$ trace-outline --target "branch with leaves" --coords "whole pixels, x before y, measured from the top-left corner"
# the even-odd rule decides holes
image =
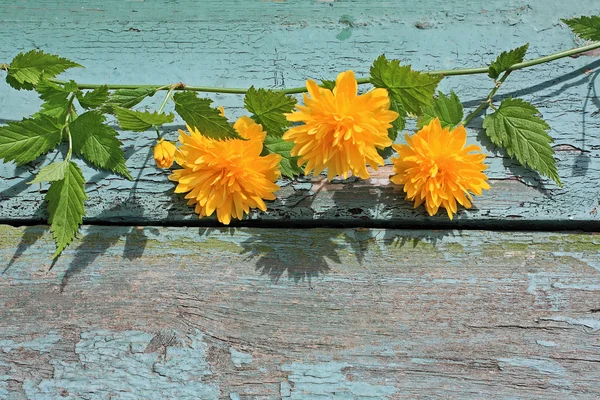
[[[188,126],[210,140],[250,140],[236,126],[232,126],[220,110],[212,106],[212,100],[198,96],[199,92],[243,94],[245,107],[253,120],[265,132],[261,156],[276,155],[281,175],[292,178],[302,173],[304,164],[293,142],[284,138],[292,126],[290,114],[296,109],[302,109],[290,95],[308,92],[306,87],[277,90],[188,86],[182,83],[159,85],[143,85],[91,84],[55,79],[58,75],[72,68],[82,68],[80,64],[53,54],[33,50],[18,54],[10,63],[0,64],[0,71],[6,72],[6,82],[16,90],[35,90],[43,102],[39,111],[32,116],[0,127],[0,160],[21,165],[32,162],[42,155],[56,150],[59,144],[66,143],[68,147],[62,159],[42,167],[29,183],[49,183],[46,198],[50,225],[57,247],[54,257],[58,256],[73,239],[85,215],[85,181],[76,159],[80,160],[98,169],[112,172],[131,180],[117,131],[106,124],[106,115],[112,115],[124,131],[145,132],[153,129],[161,140],[160,126],[175,121],[175,115],[163,111],[169,101],[173,102],[175,112]],[[484,131],[493,143],[522,165],[550,178],[562,187],[554,157],[550,128],[533,105],[521,99],[507,98],[497,104],[494,99],[505,81],[514,71],[600,48],[599,42],[526,61],[528,44],[502,53],[486,67],[422,72],[382,55],[373,62],[369,77],[355,79],[357,85],[370,84],[377,90],[385,89],[389,98],[388,108],[396,117],[386,128],[391,143],[404,128],[407,118],[416,118],[418,129],[425,129],[433,120],[438,121],[442,129],[452,129],[466,125],[476,116],[488,110],[483,121]],[[457,93],[435,93],[443,77],[486,73],[493,80],[489,96],[466,118]],[[600,41],[600,16],[582,17],[563,21],[583,40]],[[155,112],[135,110],[135,106],[160,92],[167,92],[159,109]],[[336,81],[322,81],[319,86],[336,94]]]

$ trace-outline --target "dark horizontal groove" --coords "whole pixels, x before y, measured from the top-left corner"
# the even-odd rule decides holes
[[[104,226],[144,226],[167,227],[218,228],[252,228],[275,229],[311,229],[324,228],[345,229],[343,228],[422,230],[476,230],[499,231],[553,231],[576,232],[600,232],[600,221],[562,220],[492,220],[466,220],[444,221],[426,219],[418,221],[410,220],[375,220],[353,219],[315,220],[294,221],[281,219],[277,220],[245,220],[238,222],[233,222],[227,226],[221,224],[215,220],[203,219],[174,221],[156,220],[137,221],[118,219],[107,220],[89,219],[84,221],[83,225]],[[0,224],[8,225],[16,227],[22,226],[47,225],[47,221],[40,219],[0,219]]]

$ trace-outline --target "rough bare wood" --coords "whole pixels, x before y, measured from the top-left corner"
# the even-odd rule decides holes
[[[85,228],[83,239],[69,248],[49,272],[53,242],[44,227],[0,228],[0,264],[6,268],[0,280],[0,398],[138,398],[325,399],[443,398],[452,399],[511,398],[528,399],[597,398],[600,394],[600,300],[599,236],[588,234],[573,234],[467,231],[335,230],[298,230],[92,227]]]

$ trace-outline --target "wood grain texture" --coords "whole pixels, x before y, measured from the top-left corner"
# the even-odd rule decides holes
[[[53,243],[45,227],[10,228],[0,227],[0,341],[0,398],[31,398],[104,399],[111,398],[350,399],[484,399],[590,399],[600,397],[600,280],[599,235],[576,234],[468,231],[340,230],[328,229],[306,230],[86,227],[82,235],[49,270]]]
[[[243,2],[227,0],[200,5],[192,1],[125,2],[114,0],[105,1],[19,2],[1,0],[0,5],[0,61],[7,62],[20,51],[36,48],[68,57],[88,67],[64,75],[83,82],[148,83],[182,83],[236,87],[258,86],[275,88],[301,86],[307,78],[334,78],[338,72],[350,68],[365,77],[373,60],[383,52],[421,70],[483,66],[502,51],[530,42],[529,58],[556,52],[580,44],[559,18],[600,13],[600,3],[591,0],[568,2],[561,0],[495,0],[476,2],[423,0],[417,3],[394,1],[353,1]],[[481,119],[473,121],[469,129],[470,141],[481,140],[486,146],[492,189],[476,200],[474,210],[461,211],[450,227],[489,227],[515,220],[524,228],[527,224],[551,221],[573,227],[588,222],[597,227],[598,185],[600,149],[597,90],[597,58],[584,56],[576,59],[569,58],[512,74],[501,94],[519,96],[534,103],[551,126],[563,189],[521,168],[492,146],[480,130]],[[366,224],[386,221],[397,226],[448,223],[444,214],[429,219],[422,208],[413,210],[399,189],[388,185],[391,168],[388,164],[367,181],[348,180],[325,183],[322,176],[281,182],[282,189],[266,213],[253,212],[248,219],[277,223],[281,221]],[[158,223],[194,223],[196,217],[180,196],[176,196],[165,172],[154,168],[150,152],[155,133],[121,133],[134,183],[84,166],[88,197],[87,222]],[[0,164],[0,220],[10,223],[45,220],[44,188],[26,186],[33,172],[51,159],[42,158],[32,166],[17,168],[11,164]],[[36,111],[39,101],[33,93],[15,91],[0,82],[0,121],[17,120]],[[439,87],[444,91],[454,90],[471,110],[489,92],[491,83],[486,76],[446,78]],[[232,120],[243,114],[242,96],[210,95],[217,104],[225,105]],[[182,121],[166,128],[173,140]],[[161,100],[157,96],[145,105],[154,106]]]

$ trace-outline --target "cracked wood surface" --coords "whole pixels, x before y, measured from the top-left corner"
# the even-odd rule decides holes
[[[356,1],[246,2],[224,1],[198,6],[186,1],[123,2],[111,1],[16,2],[0,1],[0,54],[6,63],[19,52],[37,48],[67,57],[87,66],[64,75],[82,82],[139,83],[165,84],[182,81],[189,84],[240,87],[257,86],[275,88],[302,86],[307,78],[334,78],[338,72],[351,68],[360,76],[366,76],[373,60],[381,53],[397,58],[419,70],[483,66],[502,51],[530,42],[529,59],[582,45],[559,19],[584,14],[600,14],[600,4],[591,0],[574,2],[555,0],[520,1],[490,0],[477,6],[461,1],[382,2]],[[287,221],[302,223],[390,223],[394,224],[492,227],[509,224],[548,223],[572,228],[585,223],[597,226],[598,186],[600,147],[597,89],[597,57],[585,56],[565,59],[512,74],[500,94],[521,97],[534,103],[551,126],[563,189],[519,166],[491,145],[480,130],[481,119],[474,120],[469,129],[470,141],[484,142],[492,189],[476,199],[473,210],[462,210],[451,224],[443,212],[433,219],[404,200],[400,189],[389,186],[390,165],[383,168],[367,181],[348,180],[325,183],[323,176],[280,182],[282,189],[266,213],[254,212],[248,218],[273,223]],[[173,194],[173,183],[166,180],[167,172],[156,169],[150,153],[155,133],[120,133],[134,182],[82,165],[87,182],[86,222],[155,223],[199,223],[180,195]],[[45,220],[44,187],[26,185],[35,170],[52,160],[43,157],[32,166],[17,168],[12,164],[0,164],[0,220],[10,223]],[[18,120],[35,112],[40,103],[35,94],[10,89],[3,81],[0,86],[0,121]],[[444,93],[453,89],[471,110],[488,94],[492,84],[487,76],[447,77],[439,86]],[[244,114],[242,96],[212,94],[208,96],[226,107],[231,120]],[[166,128],[168,138],[176,139],[182,121]],[[162,100],[159,94],[143,105],[155,107]]]
[[[251,228],[223,229],[88,226],[51,269],[48,255],[54,250],[51,236],[46,227],[6,228],[0,229],[0,265],[6,266],[0,282],[0,398],[31,398],[104,399],[111,398],[248,399],[405,399],[446,398],[592,399],[600,397],[600,284],[599,235],[576,234],[469,231],[418,231],[351,229],[281,230]]]
[[[163,399],[380,399],[413,398],[594,399],[600,397],[600,261],[597,235],[577,234],[436,230],[175,228],[168,225],[201,223],[154,164],[149,150],[155,134],[120,132],[134,183],[81,165],[87,180],[87,217],[80,236],[52,266],[50,258],[55,249],[49,231],[43,226],[11,227],[0,224],[0,398],[15,399]],[[307,78],[331,78],[348,68],[365,77],[372,60],[383,52],[421,70],[483,66],[502,51],[530,42],[529,59],[580,45],[559,18],[600,13],[597,2],[489,0],[485,2],[383,1],[222,1],[203,4],[187,1],[124,2],[120,1],[0,2],[0,62],[7,62],[20,51],[38,48],[70,58],[88,67],[63,75],[84,82],[192,84],[235,87],[258,86],[275,88],[301,86]],[[486,141],[478,118],[469,125],[470,142],[481,141],[486,145],[492,190],[476,199],[474,209],[460,212],[451,224],[442,213],[433,219],[403,200],[403,193],[389,185],[390,162],[367,181],[351,179],[326,183],[323,176],[280,181],[282,189],[266,213],[252,213],[249,219],[271,223],[316,225],[402,225],[438,227],[565,227],[597,230],[598,185],[600,149],[596,71],[600,60],[584,55],[513,73],[500,94],[523,97],[536,105],[551,126],[563,189],[521,168]],[[0,164],[0,222],[33,223],[46,219],[43,197],[47,188],[26,185],[34,171],[53,160],[42,158],[31,167]],[[31,115],[40,104],[34,94],[10,89],[0,81],[0,123]],[[471,110],[490,91],[490,79],[479,76],[444,78],[439,89],[455,91]],[[231,120],[244,114],[241,96],[207,95],[227,108]],[[156,108],[162,99],[159,94],[141,105]],[[173,140],[181,120],[165,129]]]

